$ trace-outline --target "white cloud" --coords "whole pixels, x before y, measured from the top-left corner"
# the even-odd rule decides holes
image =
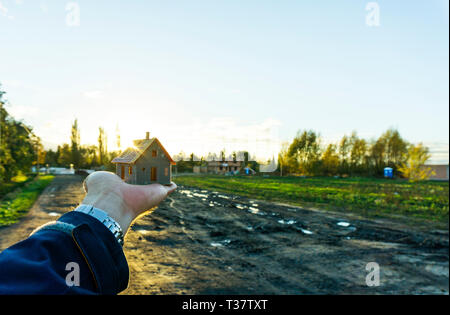
[[[11,20],[15,19],[14,18],[14,16],[10,15],[9,12],[8,8],[5,7],[2,3],[1,1],[0,4],[0,16],[3,16]]]
[[[8,12],[8,9],[7,8],[3,6],[2,2],[0,2],[0,15],[7,16]]]

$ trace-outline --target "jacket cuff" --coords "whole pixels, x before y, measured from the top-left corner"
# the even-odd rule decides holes
[[[110,230],[109,230],[97,219],[87,214],[79,212],[71,211],[60,217],[58,221],[74,225],[75,227],[72,231],[72,237],[88,265],[100,294],[116,294],[126,289],[128,285],[129,277],[129,268],[122,248]]]

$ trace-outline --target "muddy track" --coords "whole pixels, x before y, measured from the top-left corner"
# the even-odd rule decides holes
[[[198,189],[181,187],[154,212],[138,221],[127,237],[127,257],[132,261],[141,261],[132,274],[130,286],[125,293],[135,294],[344,294],[448,294],[448,232],[411,230],[403,226],[385,221],[361,220],[339,214],[333,214],[264,202]],[[369,262],[377,262],[380,266],[381,285],[377,287],[368,287],[365,280],[368,272],[364,269]]]
[[[296,207],[264,202],[215,192],[184,187],[180,188],[161,204],[156,211],[138,220],[126,236],[125,252],[130,266],[130,285],[122,294],[448,294],[448,274],[449,268],[448,231],[412,229],[390,221],[374,220],[365,220],[341,214],[307,210]],[[61,214],[77,204],[82,199],[81,178],[58,176],[41,197],[29,215],[20,223],[6,229],[0,229],[0,241],[1,249],[13,242],[24,231],[54,218],[49,215]],[[366,286],[366,264],[374,261],[380,265],[380,287],[370,287]]]

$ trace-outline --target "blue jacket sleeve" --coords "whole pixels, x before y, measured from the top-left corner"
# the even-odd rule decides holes
[[[73,229],[67,233],[61,231],[45,229],[39,230],[31,236],[0,253],[0,294],[116,294],[126,289],[128,285],[129,273],[128,265],[122,248],[113,235],[100,221],[86,214],[72,211],[62,215],[58,221],[73,225]]]

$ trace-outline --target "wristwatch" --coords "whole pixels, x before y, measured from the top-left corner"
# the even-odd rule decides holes
[[[121,246],[125,245],[124,244],[124,237],[123,232],[119,224],[104,211],[100,209],[96,208],[91,205],[83,205],[78,206],[74,211],[81,212],[92,216],[97,219],[102,223],[112,232],[114,236]]]

